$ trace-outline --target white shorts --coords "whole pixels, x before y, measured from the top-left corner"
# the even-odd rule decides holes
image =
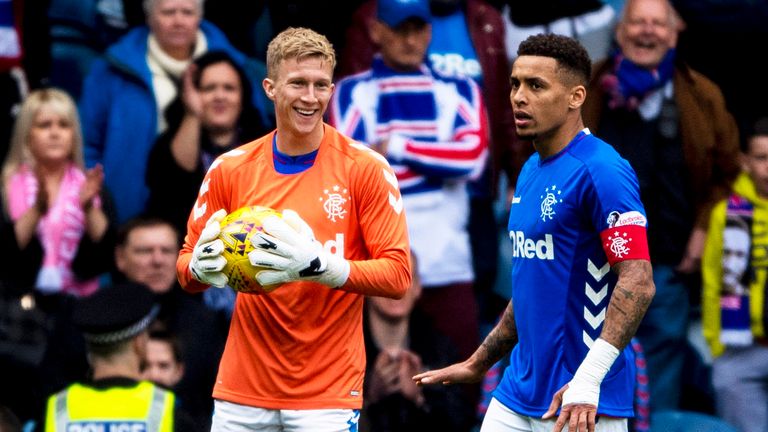
[[[552,432],[557,418],[546,420],[521,415],[514,412],[494,398],[493,398],[486,413],[481,427],[480,432]],[[627,432],[628,428],[628,423],[626,418],[617,418],[601,416],[596,424],[595,432]],[[568,429],[566,424],[564,431]]]
[[[359,410],[349,409],[282,410],[266,409],[242,405],[215,399],[211,430],[216,432],[263,431],[288,431],[347,432],[356,431],[359,418]]]

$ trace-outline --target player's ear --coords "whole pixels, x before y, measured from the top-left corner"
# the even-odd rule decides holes
[[[274,101],[275,86],[273,80],[269,78],[264,78],[262,82],[262,86],[267,96],[270,100]]]
[[[585,86],[581,85],[576,86],[572,87],[569,98],[569,108],[573,109],[577,109],[581,107],[584,102],[586,98],[586,90]]]

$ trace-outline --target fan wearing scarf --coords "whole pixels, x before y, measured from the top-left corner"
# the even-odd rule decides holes
[[[451,339],[461,357],[469,357],[479,339],[478,307],[474,292],[475,275],[472,260],[470,225],[470,184],[482,174],[488,154],[488,126],[484,101],[478,86],[472,79],[463,76],[447,77],[425,62],[432,35],[432,16],[428,0],[378,0],[376,16],[371,25],[371,37],[379,49],[368,70],[339,80],[329,108],[330,123],[342,132],[384,155],[393,167],[403,197],[403,205],[408,216],[408,229],[412,248],[419,257],[418,270],[424,289],[418,307],[430,317],[438,330]],[[476,397],[476,388],[467,391]]]
[[[636,335],[647,355],[652,410],[679,408],[690,310],[688,290],[698,288],[700,264],[710,212],[714,204],[728,197],[729,187],[739,172],[738,154],[739,146],[737,124],[727,109],[721,90],[711,81],[685,64],[676,50],[679,32],[683,30],[684,24],[668,0],[627,0],[615,33],[618,50],[606,61],[596,65],[583,110],[585,125],[613,146],[632,166],[638,177],[642,201],[647,212],[649,248],[657,293]]]
[[[768,242],[768,232],[763,228],[768,222],[768,118],[762,118],[756,122],[744,148],[743,163],[744,170],[735,182],[733,194],[716,205],[711,214],[708,235],[702,262],[703,287],[702,302],[703,331],[713,356],[712,377],[718,415],[744,432],[768,431],[768,392],[755,383],[764,382],[768,377],[768,339],[766,335],[768,308],[765,289],[768,270],[763,246]]]
[[[102,206],[101,192],[104,173],[100,165],[86,171],[83,166],[83,156],[81,132],[75,103],[66,93],[57,89],[43,89],[31,93],[25,101],[16,122],[9,153],[2,167],[4,214],[13,224],[16,244],[7,251],[41,248],[43,257],[35,275],[24,275],[27,280],[11,282],[19,288],[34,287],[42,293],[62,293],[80,296],[92,294],[99,286],[97,276],[109,269],[109,259],[111,248],[110,221]]]

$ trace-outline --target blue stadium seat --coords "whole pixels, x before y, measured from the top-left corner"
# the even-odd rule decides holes
[[[740,432],[735,428],[721,419],[713,416],[697,412],[679,411],[662,411],[651,414],[651,432]]]

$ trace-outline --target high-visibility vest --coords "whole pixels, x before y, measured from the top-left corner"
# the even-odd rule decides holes
[[[172,432],[175,397],[173,393],[162,389],[147,381],[142,381],[131,387],[116,387],[100,389],[79,384],[74,384],[48,398],[45,432]]]

